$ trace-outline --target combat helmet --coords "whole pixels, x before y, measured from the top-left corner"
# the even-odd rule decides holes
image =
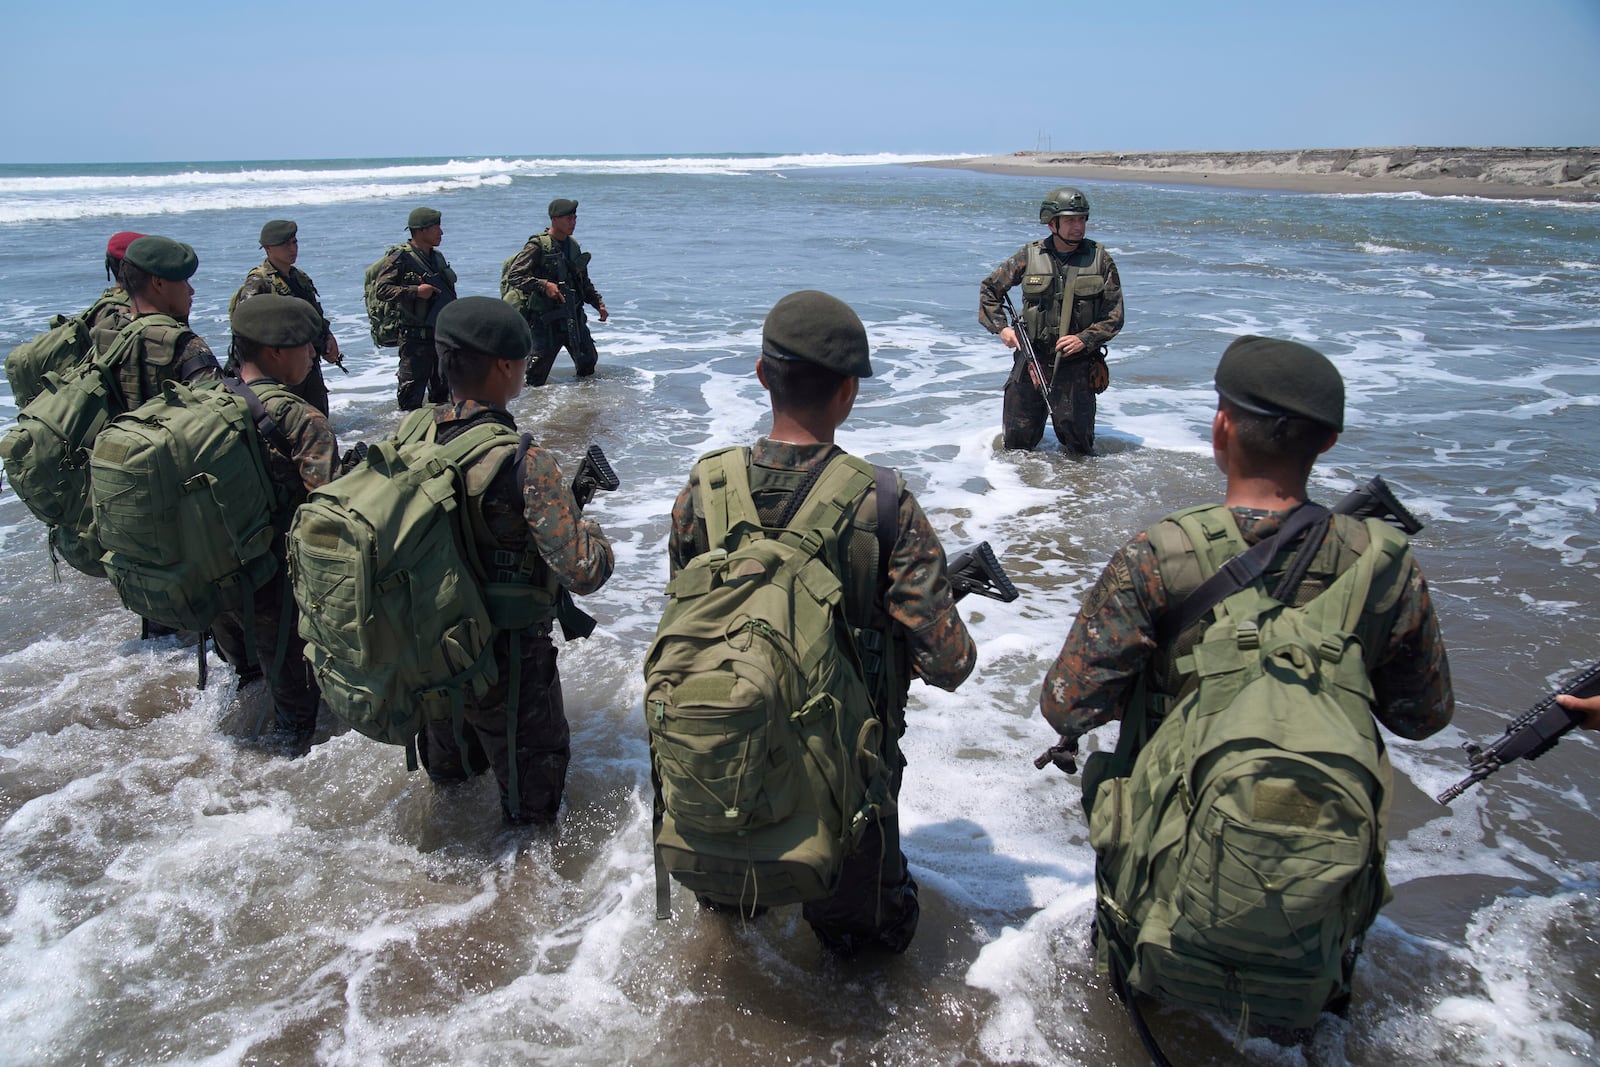
[[[1060,187],[1048,194],[1041,203],[1039,216],[1042,223],[1049,224],[1054,218],[1065,215],[1070,216],[1088,216],[1090,212],[1088,199],[1080,190],[1070,187]]]

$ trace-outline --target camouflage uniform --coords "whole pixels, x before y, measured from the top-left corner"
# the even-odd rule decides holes
[[[275,489],[272,519],[275,530],[272,551],[279,564],[277,573],[255,594],[253,622],[255,660],[267,677],[274,701],[276,730],[297,753],[307,750],[315,727],[320,693],[299,633],[297,608],[289,586],[287,563],[287,531],[298,506],[306,500],[310,491],[331,481],[337,465],[337,440],[325,416],[302,399],[281,394],[268,396],[263,404],[291,445],[290,456],[283,456],[263,440],[262,449],[267,473]],[[228,611],[212,622],[212,633],[219,652],[243,674],[248,661],[244,621],[239,613]],[[249,386],[282,385],[271,378],[259,378]],[[281,658],[276,673],[274,663]]]
[[[844,576],[846,615],[853,628],[884,633],[888,639],[886,680],[879,710],[885,724],[884,766],[891,768],[890,797],[886,813],[846,859],[838,891],[828,899],[805,904],[803,914],[825,944],[846,949],[873,942],[900,952],[910,943],[918,921],[917,889],[900,848],[896,803],[906,762],[898,743],[905,730],[905,708],[912,675],[942,689],[953,690],[973,671],[976,649],[955,606],[940,540],[903,482],[899,484],[898,530],[888,567],[888,586],[881,586],[876,529],[876,492],[869,492],[860,505],[855,526],[840,539],[850,561]],[[775,522],[806,473],[838,452],[837,446],[792,444],[761,438],[752,449],[751,491],[763,522]],[[710,549],[704,517],[695,513],[695,480],[692,476],[672,507],[669,558],[673,574]]]
[[[221,381],[221,370],[209,345],[185,325],[169,319],[170,325],[149,327],[122,360],[117,371],[117,379],[128,411],[161,394],[163,383],[169,381],[193,382],[203,380]],[[126,320],[107,315],[90,335],[97,353],[107,353],[121,332],[144,314]]]
[[[234,297],[233,303],[261,294],[270,293],[299,298],[310,304],[323,319],[323,334],[315,344],[318,359],[314,362],[306,379],[300,385],[287,387],[291,392],[305,400],[325,416],[329,413],[329,394],[321,368],[321,362],[327,351],[332,332],[314,284],[308,275],[297,267],[291,266],[287,276],[281,274],[269,259],[250,271]],[[237,360],[231,351],[223,373],[237,378]]]
[[[405,411],[420,408],[425,401],[436,404],[447,400],[449,392],[439,366],[433,324],[439,310],[453,298],[457,275],[436,248],[425,254],[414,244],[408,243],[390,257],[375,279],[375,295],[380,300],[398,305],[405,319],[399,347],[397,400],[399,409]],[[418,297],[417,288],[426,281],[425,271],[441,277],[448,285],[426,302]]]
[[[1049,379],[1050,405],[1055,410],[1054,426],[1061,445],[1072,452],[1092,452],[1097,399],[1089,377],[1097,359],[1103,361],[1105,347],[1124,325],[1123,299],[1119,273],[1112,257],[1097,242],[1084,238],[1071,253],[1063,254],[1055,249],[1053,237],[1032,244],[1041,248],[1055,267],[1057,286],[1068,267],[1090,267],[1099,248],[1105,287],[1097,300],[1074,299],[1070,323],[1064,329],[1040,328],[1028,335]],[[1018,351],[1005,387],[1003,414],[1003,443],[1007,449],[1032,449],[1041,441],[1047,408],[1029,372],[1028,360]],[[1004,294],[1024,279],[1030,246],[1025,245],[980,283],[980,323],[994,335],[1009,325],[1002,307]],[[1076,334],[1084,344],[1083,352],[1071,357],[1056,357],[1053,348],[1064,331]],[[1048,301],[1060,301],[1054,286],[1044,295]],[[1023,314],[1026,318],[1031,301],[1025,297]]]
[[[525,381],[530,386],[542,386],[546,382],[559,352],[564,346],[573,360],[578,378],[592,375],[598,360],[597,350],[582,310],[583,303],[599,309],[604,301],[589,277],[586,260],[575,238],[555,242],[548,229],[530,238],[508,265],[506,285],[525,295],[534,342]],[[545,296],[538,282],[557,282],[566,300],[558,303]],[[568,333],[568,314],[576,315],[577,350]],[[546,240],[555,245],[557,253],[566,259],[565,267],[555,255],[547,255],[543,246]]]
[[[1122,720],[1141,677],[1147,693],[1159,694],[1148,706],[1153,713],[1145,729],[1152,732],[1163,707],[1183,692],[1187,680],[1175,670],[1175,661],[1192,647],[1214,616],[1210,613],[1163,648],[1157,644],[1157,621],[1193,591],[1168,589],[1147,532],[1142,532],[1115,554],[1085,601],[1055,663],[1046,676],[1039,706],[1044,717],[1062,736],[1074,738],[1113,719]],[[1425,582],[1414,560],[1407,558],[1408,578],[1395,606],[1383,614],[1364,613],[1357,627],[1376,695],[1376,719],[1399,736],[1417,740],[1441,730],[1452,717],[1454,702],[1445,650]],[[1362,523],[1347,516],[1336,516],[1295,599],[1305,604],[1329,585],[1368,543]],[[1291,512],[1230,508],[1246,543],[1254,544],[1275,532]],[[1263,579],[1270,590],[1293,556],[1293,551],[1280,551]]]
[[[498,680],[481,700],[468,698],[465,709],[467,752],[461,752],[450,723],[428,722],[418,752],[435,782],[460,781],[490,765],[496,773],[504,815],[513,822],[549,822],[559,811],[570,755],[569,731],[549,622],[520,633],[498,632],[493,641]],[[581,595],[600,589],[612,573],[613,551],[596,521],[582,517],[553,454],[533,445],[525,453],[520,486],[515,465],[507,463],[498,471],[481,498],[481,523],[472,527],[489,535],[477,545],[486,573],[494,574],[508,557],[520,560],[531,547],[541,559],[531,581],[549,580]],[[442,445],[482,421],[494,421],[514,430],[515,422],[507,411],[470,400],[436,406],[437,439]],[[515,711],[515,775],[518,797],[511,797],[512,763],[508,733],[511,722],[506,706],[513,640],[521,658],[518,705]]]

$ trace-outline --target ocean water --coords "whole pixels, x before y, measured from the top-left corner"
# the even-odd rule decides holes
[[[560,655],[574,751],[567,811],[557,832],[503,832],[489,781],[439,794],[394,750],[346,732],[290,764],[235,746],[261,709],[259,685],[238,695],[224,666],[197,692],[192,648],[144,641],[105,583],[66,571],[53,582],[42,529],[10,491],[0,495],[0,1045],[0,1063],[1100,1064],[1141,1062],[1138,1039],[1087,955],[1093,867],[1075,779],[1030,765],[1052,736],[1036,712],[1038,688],[1084,593],[1115,546],[1164,512],[1221,495],[1207,445],[1213,365],[1232,336],[1253,331],[1313,342],[1338,362],[1349,384],[1349,428],[1313,482],[1325,502],[1380,472],[1428,525],[1414,543],[1442,620],[1460,702],[1455,725],[1425,742],[1392,742],[1398,780],[1388,868],[1397,893],[1367,941],[1349,1022],[1325,1024],[1309,1051],[1254,1040],[1235,1053],[1228,1023],[1157,1011],[1152,1023],[1172,1059],[1188,1063],[1591,1063],[1600,1058],[1600,750],[1577,734],[1535,764],[1516,764],[1443,809],[1431,797],[1463,774],[1462,740],[1486,737],[1600,652],[1600,207],[1541,202],[1286,194],[1089,182],[1091,234],[1115,254],[1126,287],[1127,327],[1113,348],[1095,458],[999,452],[1000,392],[1010,357],[976,322],[977,280],[1037,233],[1036,204],[1054,181],[918,167],[898,157],[743,156],[675,159],[571,158],[0,167],[0,350],[97,295],[105,237],[120,229],[169,234],[199,250],[193,326],[221,350],[228,297],[260,255],[254,240],[264,220],[292,217],[351,369],[328,374],[341,445],[394,429],[394,353],[371,347],[360,299],[362,269],[402,237],[411,206],[437,206],[462,293],[496,293],[500,268],[562,195],[581,200],[578,232],[613,318],[594,327],[601,370],[580,383],[563,356],[549,385],[514,402],[517,419],[569,465],[592,440],[606,448],[623,486],[590,505],[616,545],[617,575],[585,604],[601,625]],[[989,539],[1024,593],[1016,603],[963,602],[981,658],[957,694],[913,686],[902,819],[925,910],[917,941],[903,958],[826,959],[792,907],[746,925],[699,913],[681,891],[671,921],[654,920],[641,662],[663,604],[668,507],[698,453],[763,433],[767,408],[752,374],[764,312],[788,290],[822,287],[852,303],[869,327],[876,369],[839,439],[851,452],[900,467],[950,549]],[[0,391],[0,432],[17,412]]]

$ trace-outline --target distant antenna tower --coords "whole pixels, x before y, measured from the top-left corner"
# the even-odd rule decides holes
[[[1041,130],[1036,133],[1036,151],[1050,151],[1052,148],[1050,135],[1044,131]]]

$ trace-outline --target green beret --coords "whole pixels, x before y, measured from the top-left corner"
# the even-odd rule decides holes
[[[872,376],[867,335],[862,322],[852,309],[838,298],[816,290],[806,290],[789,294],[776,303],[763,323],[762,354],[780,360],[800,360],[817,364],[844,375],[859,378]]]
[[[442,215],[438,210],[428,207],[419,207],[412,210],[408,217],[407,228],[411,230],[425,229],[438,224],[442,221]]]
[[[194,249],[189,245],[165,237],[152,235],[142,237],[130,243],[124,256],[124,261],[153,276],[173,281],[187,280],[194,275],[198,267],[198,259]]]
[[[294,221],[284,220],[272,220],[265,224],[260,233],[259,245],[264,248],[271,247],[283,244],[294,238],[297,233],[297,225]]]
[[[1245,411],[1260,415],[1303,417],[1341,433],[1344,427],[1344,383],[1338,370],[1330,360],[1315,349],[1293,341],[1248,335],[1239,337],[1228,346],[1215,371],[1215,386],[1219,395]]]
[[[324,333],[323,319],[309,302],[298,298],[268,293],[239,300],[230,314],[230,322],[233,333],[259,344],[277,348],[292,348],[316,342]]]
[[[455,300],[440,311],[435,324],[435,342],[438,347],[448,350],[469,350],[504,360],[525,361],[532,348],[532,335],[528,325],[519,312],[504,300],[483,296],[470,296]]]
[[[559,198],[551,201],[548,206],[548,215],[552,219],[577,213],[579,204],[577,200]]]

